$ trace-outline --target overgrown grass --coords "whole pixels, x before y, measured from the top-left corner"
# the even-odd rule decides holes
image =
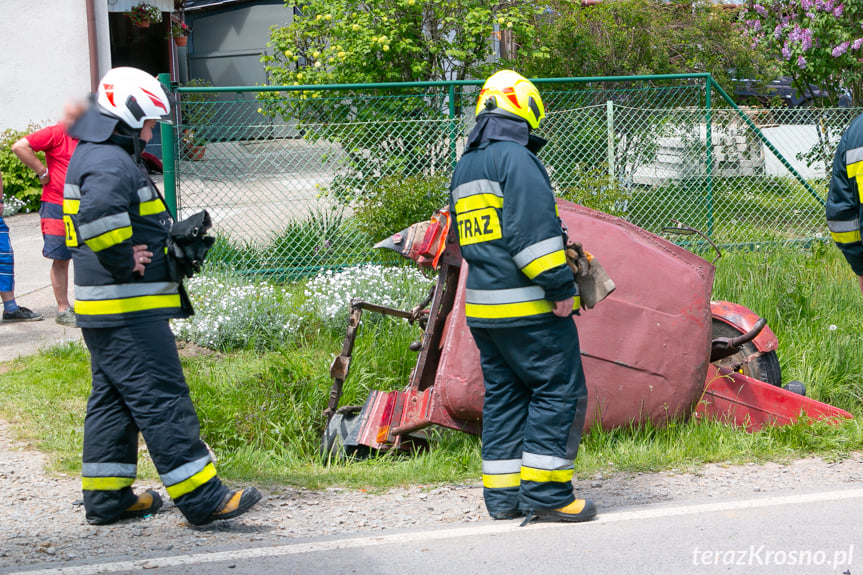
[[[719,243],[725,243],[810,238],[826,229],[822,206],[797,182],[789,178],[718,177],[713,180],[712,196],[707,194],[707,182],[705,178],[692,178],[658,187],[634,192],[629,199],[624,217],[639,226],[657,233],[673,219],[708,233]]]
[[[351,265],[367,263],[381,259],[371,248],[372,242],[355,218],[349,217],[342,212],[333,210],[313,212],[304,219],[288,221],[281,231],[270,242],[260,245],[233,239],[227,236],[219,236],[213,248],[208,255],[206,267],[212,271],[228,271],[250,277],[262,277],[279,281],[293,281],[309,277],[325,269],[336,269]]]
[[[327,326],[307,330],[278,351],[259,353],[244,351],[227,354],[206,353],[184,358],[184,367],[201,417],[203,434],[219,455],[221,473],[229,479],[289,483],[311,487],[334,485],[381,487],[410,483],[477,482],[480,466],[478,439],[451,432],[440,433],[431,452],[412,457],[382,457],[364,462],[322,465],[317,456],[317,444],[322,422],[321,417],[330,383],[327,371],[332,357],[340,348],[340,334]],[[863,417],[863,356],[860,352],[863,317],[857,312],[863,301],[855,278],[835,248],[819,244],[810,250],[776,249],[769,252],[730,252],[720,261],[714,296],[740,302],[766,316],[780,340],[779,354],[786,380],[799,379],[807,384],[812,397],[833,403]],[[676,423],[660,429],[649,426],[636,429],[595,430],[585,438],[576,466],[580,477],[600,472],[691,468],[706,462],[736,462],[776,460],[815,454],[833,459],[863,447],[863,426],[856,420],[837,426],[799,424],[750,434],[716,423]],[[19,434],[50,454],[55,470],[78,471],[83,416],[89,377],[86,351],[78,345],[66,345],[11,363],[0,379],[0,416],[17,424]],[[370,389],[396,389],[406,383],[416,355],[406,349],[419,331],[394,319],[364,323],[357,345],[344,403],[361,403]]]

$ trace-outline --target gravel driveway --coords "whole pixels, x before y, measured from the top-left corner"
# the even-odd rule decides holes
[[[269,486],[263,489],[268,498],[246,517],[202,528],[191,528],[170,503],[157,515],[145,520],[132,520],[105,527],[87,526],[80,504],[80,478],[45,473],[45,456],[13,440],[9,424],[0,424],[0,499],[4,502],[0,518],[0,573],[16,570],[26,565],[41,564],[46,567],[72,561],[154,557],[174,554],[273,545],[317,536],[380,532],[393,529],[418,528],[486,520],[479,485],[417,486],[393,489],[382,493],[369,493],[355,489],[301,490],[283,486]],[[690,502],[749,496],[754,492],[787,494],[831,486],[845,486],[863,481],[863,456],[857,454],[835,463],[813,458],[778,464],[732,466],[708,465],[693,473],[666,472],[645,474],[624,473],[575,481],[577,491],[596,500],[602,510],[664,502]],[[140,482],[139,487],[158,488],[167,500],[163,487],[153,482]]]

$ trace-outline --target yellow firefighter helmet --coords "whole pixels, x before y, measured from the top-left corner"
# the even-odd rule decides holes
[[[527,122],[532,129],[536,129],[545,115],[544,105],[538,90],[533,83],[518,73],[511,70],[501,70],[487,79],[480,92],[476,109],[477,115],[484,112],[519,118]]]

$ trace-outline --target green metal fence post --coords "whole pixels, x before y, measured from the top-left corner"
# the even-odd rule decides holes
[[[455,93],[455,84],[450,83],[448,89],[450,128],[450,149],[451,169],[454,169],[457,162],[457,145],[456,147],[457,131],[455,118],[456,116]]]
[[[175,152],[177,139],[174,125],[163,123],[161,125],[161,139],[163,171],[163,190],[168,209],[174,218],[177,219],[177,189]],[[166,73],[161,73],[158,77],[161,83],[169,90],[171,90],[170,74]],[[176,110],[174,110],[176,122]]]
[[[713,186],[713,153],[711,93],[712,78],[708,77],[705,82],[706,88],[705,96],[706,118],[706,177],[708,217],[708,236],[713,236],[714,226],[714,209]]]

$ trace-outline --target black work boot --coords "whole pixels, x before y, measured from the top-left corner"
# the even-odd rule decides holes
[[[115,518],[107,520],[101,519],[90,520],[88,517],[87,522],[93,525],[106,525],[114,523],[121,520],[133,518],[140,518],[155,514],[162,506],[163,502],[160,495],[155,490],[148,490],[137,495],[137,501]]]
[[[547,521],[580,522],[587,521],[594,518],[597,514],[597,509],[594,503],[588,499],[577,499],[570,504],[557,509],[549,510],[538,510],[534,512],[537,517]]]
[[[206,525],[217,520],[225,520],[237,517],[247,512],[257,503],[261,500],[262,496],[260,492],[254,487],[249,487],[242,490],[238,490],[230,492],[225,496],[220,504],[213,513],[205,519],[199,522],[195,522],[194,525]]]
[[[520,509],[514,509],[512,510],[504,511],[500,511],[492,513],[490,512],[492,519],[497,520],[509,520],[522,517],[526,514]]]
[[[3,312],[3,322],[20,322],[39,321],[44,319],[42,315],[27,308],[20,305],[14,312]]]

